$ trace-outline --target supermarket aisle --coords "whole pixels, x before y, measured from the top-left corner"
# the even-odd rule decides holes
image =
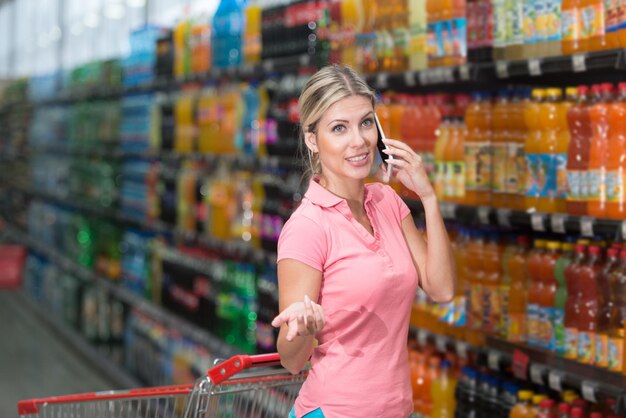
[[[16,403],[19,399],[41,397],[87,391],[96,391],[115,388],[115,384],[100,375],[86,360],[79,355],[44,323],[24,306],[22,296],[13,292],[0,291],[0,418],[17,417]]]

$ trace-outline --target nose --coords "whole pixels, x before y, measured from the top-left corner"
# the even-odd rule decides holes
[[[362,130],[358,128],[355,128],[352,133],[350,145],[354,148],[360,148],[364,146],[370,146],[370,138],[368,138],[368,132]]]

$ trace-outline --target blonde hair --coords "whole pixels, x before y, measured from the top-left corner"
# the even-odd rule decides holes
[[[304,138],[306,133],[316,133],[319,121],[324,113],[337,102],[345,98],[357,95],[362,96],[370,100],[374,109],[376,100],[374,93],[360,76],[352,69],[346,66],[333,65],[322,68],[311,77],[306,84],[299,98],[298,105],[301,127],[301,137],[300,148],[306,168],[306,178],[320,174],[321,168],[319,154],[310,150],[306,145]]]

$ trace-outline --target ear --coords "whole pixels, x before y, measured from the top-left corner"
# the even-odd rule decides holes
[[[316,139],[316,135],[312,132],[308,132],[304,134],[304,140],[307,147],[310,151],[315,153],[319,151],[318,150]]]

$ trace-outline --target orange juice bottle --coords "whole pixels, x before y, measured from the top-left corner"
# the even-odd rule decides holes
[[[524,118],[527,128],[527,133],[524,150],[526,159],[526,197],[525,201],[526,205],[526,209],[537,209],[540,195],[540,185],[543,185],[543,178],[541,172],[541,163],[540,159],[542,135],[540,117],[542,109],[542,103],[545,96],[545,91],[541,89],[534,89],[532,92],[532,100],[527,103],[524,109]]]
[[[195,74],[201,74],[210,71],[211,57],[210,39],[211,37],[211,29],[208,23],[208,19],[201,19],[194,23],[191,29],[191,72]]]
[[[191,92],[187,92],[180,95],[176,101],[174,110],[175,116],[175,129],[174,150],[179,153],[190,153],[194,151],[195,143],[195,133],[196,129],[195,124],[195,112],[196,100],[195,93]]]
[[[482,288],[485,274],[483,268],[483,261],[484,246],[483,235],[481,231],[473,230],[470,234],[471,239],[467,247],[467,252],[465,262],[465,278],[469,286],[467,289],[468,293],[466,297],[468,304],[468,328],[475,330],[481,329],[483,312],[482,309],[482,299],[483,293]]]
[[[432,416],[433,405],[432,388],[433,383],[439,376],[439,368],[441,361],[439,357],[432,355],[428,360],[427,368],[424,380],[423,388],[424,392],[422,398],[423,402],[422,407],[422,414],[426,416]]]
[[[557,213],[566,213],[567,205],[568,180],[567,173],[568,153],[571,136],[568,124],[568,115],[571,108],[578,100],[578,89],[575,87],[567,87],[565,90],[565,99],[560,102],[558,106],[558,132],[554,158],[556,169],[556,193],[554,201],[555,204],[553,209]]]
[[[408,9],[409,9],[408,16],[409,43],[408,46],[408,70],[421,70],[427,68],[427,25],[426,0],[409,0]]]
[[[608,142],[607,146],[609,150],[606,166],[606,213],[607,217],[615,219],[624,219],[626,216],[626,197],[625,186],[626,160],[626,83],[620,83],[618,87],[618,100],[610,105],[608,117],[609,121]]]
[[[454,417],[454,413],[456,406],[455,392],[457,381],[454,375],[452,365],[449,360],[443,360],[437,377],[433,382],[431,387],[432,405],[432,412],[430,416],[432,418],[450,418]]]
[[[389,119],[390,129],[384,132],[390,137],[394,139],[403,140],[402,133],[402,123],[406,106],[403,101],[403,96],[397,94],[391,101],[389,107]]]
[[[592,135],[591,122],[589,115],[588,100],[588,87],[583,85],[578,87],[577,91],[578,97],[577,103],[570,108],[567,114],[568,127],[571,137],[567,153],[567,163],[568,193],[566,199],[566,207],[567,213],[574,215],[586,215],[587,211],[588,179],[589,153]]]
[[[508,130],[509,136],[506,153],[506,161],[505,165],[506,169],[505,192],[502,196],[505,206],[515,210],[525,210],[525,180],[526,161],[524,152],[524,148],[527,132],[524,116],[524,109],[527,102],[525,89],[515,90],[511,100],[508,106],[508,114],[509,126]]]
[[[245,10],[245,23],[243,47],[243,56],[245,64],[258,64],[261,60],[262,43],[261,36],[261,26],[262,8],[258,1],[259,0],[248,0]]]
[[[580,9],[582,0],[563,0],[562,5],[562,22],[561,26],[562,40],[562,50],[563,54],[573,54],[580,51],[580,42],[582,25],[581,16],[581,9]]]
[[[607,48],[606,29],[605,0],[583,0],[583,7],[582,11],[583,23],[583,27],[587,36],[587,46],[589,51],[595,51],[602,50]]]
[[[450,148],[450,153],[451,167],[448,168],[451,170],[451,186],[453,198],[453,201],[457,203],[465,203],[465,164],[464,155],[465,127],[461,118],[460,117],[453,122],[453,133]]]
[[[529,239],[526,235],[521,235],[516,238],[516,247],[514,252],[508,260],[507,265],[510,277],[510,286],[508,298],[508,318],[506,330],[506,340],[513,342],[524,342],[526,339],[526,314],[527,302],[528,272],[527,268]]]
[[[490,233],[483,252],[483,268],[484,274],[482,290],[483,298],[483,311],[482,328],[485,333],[493,334],[497,332],[502,310],[500,303],[499,290],[502,279],[501,263],[502,249],[498,241],[498,235],[495,233]]]
[[[361,32],[364,24],[364,13],[361,0],[341,0],[341,15],[342,37],[341,60],[342,64],[355,67],[357,62],[356,55],[356,34]]]
[[[540,346],[546,350],[554,351],[556,347],[556,340],[554,331],[556,294],[557,286],[555,275],[555,266],[560,255],[561,243],[554,241],[549,241],[546,246],[546,252],[542,258],[542,262],[540,270],[540,274],[543,285],[539,300],[540,317],[539,322]]]
[[[527,332],[527,341],[529,345],[539,345],[539,326],[540,320],[539,316],[540,310],[540,300],[543,283],[541,279],[541,266],[546,244],[544,240],[538,239],[534,241],[534,248],[529,254],[527,263],[529,280],[528,293],[528,303],[526,312]]]
[[[551,213],[555,212],[555,205],[557,178],[557,171],[556,162],[554,157],[556,152],[559,125],[558,118],[558,106],[561,99],[561,93],[560,89],[551,88],[546,90],[544,100],[541,104],[540,109],[540,117],[539,121],[541,138],[539,144],[539,163],[540,169],[537,176],[538,190],[537,210],[544,213]]]
[[[606,165],[608,158],[608,149],[607,134],[609,122],[608,119],[608,112],[613,91],[613,87],[610,83],[606,83],[599,85],[593,85],[592,90],[593,102],[589,109],[590,116],[593,132],[593,137],[590,148],[589,171],[589,184],[588,211],[590,215],[598,217],[604,217],[606,209]]]
[[[434,183],[436,195],[442,200],[447,201],[448,197],[446,194],[447,167],[446,152],[450,136],[450,124],[448,120],[444,119],[439,131],[438,139],[436,143],[434,151],[435,165],[435,183]]]
[[[492,113],[492,107],[490,97],[485,93],[478,92],[474,94],[474,100],[468,107],[466,113],[466,119],[467,133],[464,146],[465,152],[466,176],[466,203],[473,205],[489,205],[491,200],[491,177],[492,163],[491,159]]]
[[[508,177],[507,172],[508,159],[507,155],[509,147],[509,142],[511,138],[510,130],[513,122],[510,119],[510,111],[509,92],[506,90],[500,90],[497,99],[493,108],[493,135],[492,148],[493,152],[492,156],[493,160],[492,199],[492,205],[496,207],[508,207],[508,203],[505,195]]]

